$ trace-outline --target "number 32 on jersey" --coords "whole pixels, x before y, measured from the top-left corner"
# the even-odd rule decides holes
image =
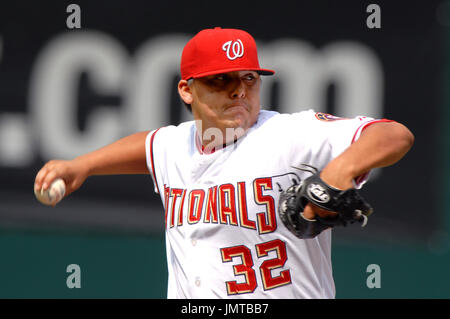
[[[287,259],[286,247],[283,241],[278,239],[255,245],[256,255],[260,259],[268,256],[270,252],[274,251],[277,257],[265,260],[259,268],[262,283],[264,290],[274,289],[291,283],[291,275],[289,270],[283,270],[277,276],[273,276],[272,270],[283,267]],[[252,293],[257,287],[257,275],[254,268],[254,263],[251,251],[247,246],[241,245],[231,247],[221,248],[222,262],[230,262],[235,258],[240,258],[242,263],[233,265],[233,268],[235,276],[242,275],[246,278],[244,282],[230,281],[225,282],[228,295],[233,295],[247,293]]]

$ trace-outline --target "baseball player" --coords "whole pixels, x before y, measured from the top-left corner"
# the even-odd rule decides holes
[[[414,137],[406,127],[398,122],[361,116],[353,118],[342,118],[311,110],[288,114],[262,110],[260,104],[261,77],[274,74],[273,70],[260,68],[256,45],[252,36],[243,30],[215,28],[200,31],[184,47],[181,59],[181,79],[178,84],[179,96],[193,114],[194,120],[128,136],[102,148],[69,161],[53,160],[44,165],[36,176],[35,189],[47,189],[53,180],[60,177],[67,183],[66,196],[80,187],[88,176],[107,174],[150,174],[164,207],[167,261],[168,265],[168,298],[335,298],[331,259],[331,233],[335,224],[326,222],[339,220],[339,224],[366,221],[369,211],[357,191],[367,179],[371,169],[391,165],[400,160],[412,146]]]

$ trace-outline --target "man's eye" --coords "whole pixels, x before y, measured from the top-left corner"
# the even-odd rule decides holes
[[[247,74],[244,78],[244,80],[248,81],[252,81],[256,79],[256,77],[254,75],[250,74],[248,76]]]
[[[227,77],[224,75],[219,75],[215,77],[214,80],[223,81],[227,80]]]

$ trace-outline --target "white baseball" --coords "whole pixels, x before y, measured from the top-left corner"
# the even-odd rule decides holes
[[[43,189],[39,190],[34,190],[35,195],[38,200],[43,204],[52,206],[56,205],[59,201],[61,201],[64,196],[66,189],[65,182],[60,178],[59,178],[55,180],[45,192]]]

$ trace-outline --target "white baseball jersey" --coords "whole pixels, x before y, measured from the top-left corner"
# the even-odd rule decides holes
[[[245,135],[232,144],[205,155],[199,145],[195,121],[185,122],[177,126],[167,126],[149,133],[146,140],[147,165],[152,175],[156,191],[160,194],[165,210],[167,264],[168,268],[168,298],[335,298],[335,292],[331,261],[331,230],[324,231],[315,238],[303,240],[294,236],[279,219],[277,211],[279,192],[307,177],[311,174],[295,168],[304,163],[322,169],[357,139],[364,128],[380,120],[364,117],[349,119],[340,118],[310,110],[292,114],[280,114],[276,112],[261,110],[257,121]],[[364,183],[365,177],[356,183]]]

